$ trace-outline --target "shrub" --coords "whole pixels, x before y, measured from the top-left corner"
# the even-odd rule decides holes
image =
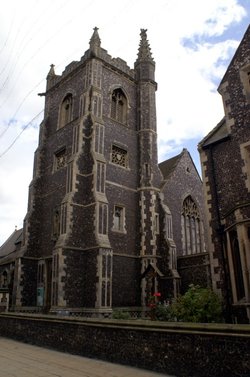
[[[161,321],[172,321],[173,319],[173,314],[171,309],[171,305],[167,306],[160,304],[156,306],[155,313],[155,319]]]
[[[121,319],[125,320],[130,319],[130,315],[129,313],[119,309],[114,309],[112,314],[112,318],[115,319]]]
[[[197,285],[190,285],[189,289],[184,295],[179,297],[176,301],[171,307],[172,314],[178,321],[195,322],[205,323],[212,322],[222,322],[222,307],[220,299],[212,290],[207,288],[203,288]]]

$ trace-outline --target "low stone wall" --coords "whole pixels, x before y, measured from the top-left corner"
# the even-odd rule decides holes
[[[49,315],[29,314],[0,313],[0,336],[7,337],[24,342],[74,354],[85,356],[156,371],[177,376],[204,377],[233,377],[238,376],[245,377],[250,376],[250,325],[202,324],[172,323],[155,322],[138,320],[100,320],[53,316]]]

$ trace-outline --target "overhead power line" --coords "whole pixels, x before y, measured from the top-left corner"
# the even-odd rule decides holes
[[[12,32],[12,30],[14,23],[15,16],[15,12],[14,10],[11,22],[9,29],[7,33],[7,36],[4,43],[3,44],[0,50],[0,54],[1,54],[7,45]]]
[[[2,108],[5,103],[10,98],[12,93],[15,89],[19,80],[24,69],[41,51],[43,49],[59,34],[60,34],[62,30],[69,26],[69,24],[73,23],[74,19],[79,16],[78,12],[77,15],[69,19],[65,22],[52,34],[50,34],[48,38],[44,40],[44,42],[34,51],[32,55],[28,57],[28,58],[21,67],[21,68],[16,75],[17,77],[9,91],[5,99],[1,102],[0,108]],[[33,35],[21,50],[16,56],[14,63],[10,69],[7,76],[4,81],[0,90],[5,89],[6,85],[11,78],[13,78],[13,74],[16,69],[18,61],[20,57],[23,53],[29,42],[34,39],[34,35]],[[82,9],[82,11],[86,11],[87,8],[93,5],[94,0],[90,0]],[[62,10],[67,3],[66,0],[60,7],[57,12]],[[36,33],[37,33],[46,25],[48,21],[51,17],[40,28]]]
[[[24,126],[22,130],[13,141],[0,155],[0,158],[4,156],[13,146],[20,137],[25,130],[41,115],[44,111],[44,109],[39,113],[28,123]]]
[[[15,119],[16,116],[22,106],[26,100],[34,91],[45,79],[42,79],[39,83],[34,86],[23,98],[12,117],[9,119]],[[4,135],[11,125],[11,122],[9,122],[5,129],[1,132],[0,137],[0,138]]]

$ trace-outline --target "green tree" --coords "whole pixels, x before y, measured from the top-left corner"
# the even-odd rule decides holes
[[[178,321],[207,323],[210,322],[222,322],[222,307],[220,298],[212,290],[207,288],[203,288],[197,285],[190,285],[188,291],[183,295],[178,298],[175,303],[171,305],[172,316],[174,316]]]

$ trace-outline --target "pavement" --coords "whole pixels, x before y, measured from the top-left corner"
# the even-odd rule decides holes
[[[167,375],[121,365],[64,353],[52,350],[19,342],[5,338],[0,338],[0,377],[167,377]]]

